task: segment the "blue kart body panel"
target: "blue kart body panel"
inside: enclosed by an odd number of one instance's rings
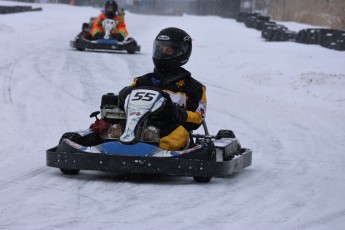
[[[119,43],[119,41],[112,39],[100,39],[96,41],[97,43],[102,44],[111,44],[115,45]]]
[[[114,141],[103,143],[99,145],[93,146],[83,146],[72,141],[67,139],[64,139],[61,144],[59,150],[62,151],[73,148],[76,152],[95,153],[111,155],[127,156],[164,157],[176,157],[185,154],[192,154],[194,152],[203,148],[203,145],[197,145],[192,148],[180,151],[172,151],[164,150],[156,146],[149,144],[141,142],[136,143],[128,145],[129,144],[124,144],[118,141]]]

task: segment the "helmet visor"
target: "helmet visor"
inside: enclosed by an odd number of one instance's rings
[[[182,46],[183,45],[179,45],[170,41],[167,41],[155,40],[153,46],[153,57],[157,59],[168,59],[176,57],[182,55],[184,52]]]
[[[115,11],[114,6],[112,5],[107,5],[106,8],[106,13],[114,13]]]

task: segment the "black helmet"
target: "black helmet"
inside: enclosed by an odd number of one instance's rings
[[[159,34],[157,35],[153,44],[153,61],[155,66],[157,70],[164,71],[169,71],[177,68],[187,63],[191,54],[192,48],[192,43],[191,38],[185,31],[178,28],[171,27],[161,30]]]
[[[105,4],[104,13],[107,17],[108,18],[113,18],[115,17],[118,10],[118,6],[116,2],[112,0],[107,0]]]

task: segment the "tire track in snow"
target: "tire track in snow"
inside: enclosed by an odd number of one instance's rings
[[[50,185],[41,183],[42,184],[32,183],[28,181],[36,177],[41,177],[45,175],[49,175],[47,172],[51,170],[47,167],[35,169],[29,171],[25,171],[23,174],[16,177],[6,181],[2,179],[0,182],[3,187],[7,187],[10,190],[17,186],[24,186],[28,189],[33,188],[31,189],[37,191],[38,186],[40,190],[46,190],[44,189],[54,190],[60,193],[60,192],[67,193],[71,193],[75,194],[80,203],[80,198],[85,198],[95,204],[99,206],[99,211],[103,208],[105,204],[98,200],[92,197],[92,194],[88,195],[82,193],[83,187],[89,183],[86,179],[81,182],[75,184],[75,187],[65,189],[65,187],[59,188],[54,185]],[[44,178],[39,178],[40,181],[44,182]],[[70,178],[66,178],[66,180],[70,180]],[[67,177],[69,176],[64,176]]]
[[[76,74],[71,69],[73,64],[80,63],[80,60],[74,62],[73,58],[69,58],[70,54],[65,51],[61,55],[53,54],[48,54],[44,56],[36,56],[37,62],[34,63],[34,67],[39,77],[51,85],[57,90],[63,94],[67,95],[72,99],[76,100],[85,104],[85,100],[81,97],[77,96],[74,91],[67,87],[75,79],[73,78]],[[48,71],[52,68],[50,66],[54,64],[55,65],[54,72]]]
[[[47,169],[49,168],[40,168],[38,169],[34,169],[30,171],[25,171],[23,175],[20,175],[14,178],[12,177],[8,179],[10,180],[4,181],[5,180],[0,181],[2,186],[13,184],[22,184],[24,180],[25,181],[26,181],[43,173],[49,170]]]
[[[2,90],[3,94],[3,98],[2,100],[4,104],[13,104],[12,95],[12,78],[15,67],[15,65],[13,64],[8,64],[0,68],[0,72],[5,72],[3,80]]]
[[[92,62],[90,65],[90,62],[88,58],[83,58],[83,61],[75,61],[75,52],[72,51],[67,54],[63,68],[70,71],[70,74],[74,74],[78,73],[77,77],[82,86],[83,90],[82,95],[83,99],[82,99],[84,103],[87,103],[91,105],[95,103],[96,98],[93,96],[93,92],[97,92],[98,81],[97,83],[98,76],[95,76],[90,68],[91,65],[92,67]],[[88,55],[85,57],[89,57]],[[79,53],[81,52],[76,53],[79,54]],[[93,58],[95,57],[90,57]]]
[[[342,222],[345,220],[345,209],[341,209],[343,210],[336,211],[332,213],[326,214],[324,216],[308,221],[307,221],[304,223],[293,227],[291,227],[285,229],[317,229],[322,228],[319,226],[324,226],[325,228],[326,229],[331,228],[330,225],[331,227],[330,223],[333,222],[337,221]]]
[[[103,59],[98,53],[74,51],[74,50],[64,50],[59,54],[54,54],[46,55],[45,59],[42,60],[43,57],[36,57],[42,61],[35,63],[35,68],[40,77],[46,81],[63,94],[65,94],[71,101],[75,100],[83,104],[87,103],[88,105],[99,104],[99,97],[94,97],[95,92],[99,91],[100,83],[102,80],[102,76],[99,76],[101,71],[94,70],[93,67],[100,57],[102,61]],[[52,60],[54,60],[54,72],[50,72],[48,76],[45,68],[51,69],[50,65],[53,65]]]

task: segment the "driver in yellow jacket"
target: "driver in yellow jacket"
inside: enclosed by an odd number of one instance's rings
[[[192,48],[192,44],[191,37],[183,30],[171,27],[162,30],[155,38],[153,50],[153,60],[155,67],[153,72],[136,78],[131,85],[121,90],[119,94],[120,101],[123,101],[133,88],[145,86],[150,86],[158,88],[168,93],[174,103],[168,105],[158,114],[154,116],[160,127],[160,138],[159,147],[168,150],[180,150],[186,147],[189,141],[189,131],[197,129],[201,125],[206,112],[206,87],[191,77],[191,73],[180,66],[187,63],[191,54]]]

